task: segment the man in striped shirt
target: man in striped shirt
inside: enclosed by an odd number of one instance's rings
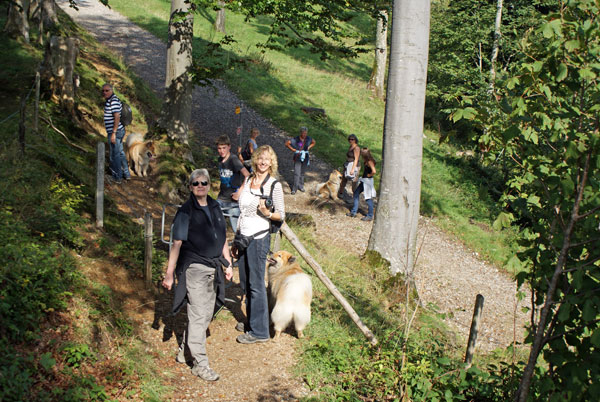
[[[121,179],[130,180],[130,174],[127,161],[123,147],[123,141],[125,134],[125,129],[120,120],[122,105],[118,97],[114,94],[112,86],[106,82],[102,87],[102,95],[105,100],[104,109],[104,123],[107,133],[109,148],[109,167],[113,178],[116,183],[121,183]]]

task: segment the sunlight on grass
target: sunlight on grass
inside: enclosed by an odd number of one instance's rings
[[[259,49],[255,46],[266,41],[269,19],[263,16],[244,23],[244,17],[227,10],[226,31],[237,41],[227,47],[228,57],[250,58],[253,62],[244,67],[229,70],[224,78],[230,88],[252,107],[291,135],[296,135],[300,126],[309,126],[309,132],[317,141],[315,152],[335,167],[342,166],[347,148],[346,136],[352,133],[358,135],[361,145],[370,147],[381,167],[382,139],[385,103],[374,98],[366,86],[372,62],[372,53],[362,54],[357,59],[321,61],[318,56],[305,49],[286,49],[280,52]],[[424,144],[422,199],[422,214],[436,218],[443,229],[457,236],[492,262],[501,265],[511,253],[512,232],[499,233],[489,229],[498,212],[494,201],[488,194],[490,184],[485,181],[478,166],[454,159],[452,146],[437,144],[438,134],[428,132]],[[165,41],[171,2],[163,0],[131,1],[111,0],[111,6]],[[209,42],[218,42],[224,36],[214,30],[215,13],[211,10],[202,10],[196,15],[194,23],[195,40],[193,45],[196,55]],[[323,108],[327,114],[326,120],[312,120],[300,110],[303,106]],[[373,29],[367,18],[359,22],[364,32]]]

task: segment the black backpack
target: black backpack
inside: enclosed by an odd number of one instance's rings
[[[120,121],[124,126],[126,126],[131,124],[133,119],[132,114],[132,110],[130,106],[125,102],[121,101],[122,108],[121,112]]]

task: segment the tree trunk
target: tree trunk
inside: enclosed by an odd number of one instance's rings
[[[494,39],[492,49],[490,60],[490,80],[489,91],[493,92],[494,88],[494,84],[496,76],[496,62],[499,50],[499,43],[501,36],[501,24],[503,5],[503,0],[497,0],[497,9],[495,21],[494,35]]]
[[[14,38],[22,38],[27,42],[29,42],[29,23],[28,19],[29,11],[29,0],[14,0],[10,3],[7,20],[4,30],[8,35]]]
[[[428,56],[430,9],[430,0],[397,0],[393,2],[392,21],[392,34],[384,126],[382,173],[378,206],[368,248],[377,252],[390,262],[390,270],[392,274],[411,271],[415,258],[417,228],[418,224],[421,183],[422,149],[426,80]]]
[[[41,80],[45,89],[49,92],[52,99],[59,104],[74,117],[79,120],[76,113],[75,102],[75,91],[76,89],[74,71],[79,51],[79,39],[53,36],[48,43],[41,69]]]
[[[220,7],[216,14],[215,26],[215,30],[222,33],[226,34],[225,25],[225,2],[223,1],[218,1],[217,4]]]
[[[44,29],[47,31],[57,25],[58,23],[57,10],[56,12],[57,6],[54,0],[41,0],[42,2],[41,6],[42,10],[42,16],[41,14]]]
[[[160,126],[165,129],[169,137],[182,143],[187,143],[191,118],[193,85],[189,72],[192,62],[193,16],[189,1],[183,0],[171,0],[171,15],[169,23],[169,35],[167,47],[167,60],[165,85],[166,89],[161,114]],[[182,14],[186,17],[181,18]]]
[[[388,14],[387,10],[380,10],[380,16],[377,20],[376,37],[376,43],[374,63],[372,72],[368,86],[369,89],[374,89],[375,94],[378,98],[383,99],[385,92],[384,86],[385,80],[385,71],[387,60],[387,40]]]

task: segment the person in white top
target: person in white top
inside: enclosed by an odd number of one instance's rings
[[[248,320],[245,327],[246,331],[237,337],[237,342],[245,344],[268,341],[270,338],[267,294],[264,280],[267,255],[270,248],[270,234],[269,229],[272,221],[283,221],[285,217],[283,189],[281,183],[276,181],[275,176],[277,172],[277,156],[270,145],[263,145],[252,154],[252,175],[247,178],[240,189],[239,207],[241,212],[238,223],[237,231],[245,236],[254,236],[248,247],[238,256],[239,262],[240,284],[246,295],[246,311]],[[272,207],[267,206],[272,186]]]

